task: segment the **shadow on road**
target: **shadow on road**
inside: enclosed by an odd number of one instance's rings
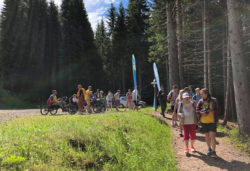
[[[207,165],[216,167],[221,169],[225,169],[229,171],[249,171],[250,169],[250,164],[247,164],[247,163],[235,160],[234,160],[230,162],[227,161],[222,158],[218,157],[217,158],[213,158],[208,156],[203,153],[197,151],[197,152],[192,154],[191,156],[201,160],[205,162]]]

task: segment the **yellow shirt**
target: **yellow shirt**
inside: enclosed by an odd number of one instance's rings
[[[86,93],[85,99],[86,101],[90,100],[90,90],[87,90]]]
[[[201,115],[200,122],[201,120],[201,123],[209,124],[210,123],[214,123],[215,121],[214,117],[214,113],[212,112],[210,112],[206,115]],[[210,111],[214,111],[212,103],[208,104],[210,103],[207,102],[204,102],[203,106],[202,104],[202,109],[205,109],[209,105],[209,109]]]

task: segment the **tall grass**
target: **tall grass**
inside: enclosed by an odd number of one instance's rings
[[[172,146],[172,137],[170,128],[165,125],[160,123],[150,116],[151,110],[145,110],[141,112],[116,113],[101,115],[79,116],[58,116],[34,117],[14,120],[0,126],[0,161],[1,169],[6,170],[12,169],[17,170],[23,170],[27,169],[36,170],[130,170],[158,170],[177,170],[176,163]]]

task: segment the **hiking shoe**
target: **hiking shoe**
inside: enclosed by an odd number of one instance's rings
[[[191,152],[196,152],[196,149],[193,147],[191,147]]]
[[[211,157],[213,158],[217,158],[216,152],[214,151],[211,152]]]
[[[183,137],[183,134],[182,133],[178,134],[181,136],[179,137]]]
[[[210,148],[207,152],[207,155],[210,156],[211,156],[212,152],[212,150]]]

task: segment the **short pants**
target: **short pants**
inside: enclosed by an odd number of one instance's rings
[[[116,100],[115,102],[115,106],[118,107],[120,106],[120,100]]]
[[[188,139],[195,140],[196,138],[196,124],[191,124],[187,125],[182,125],[183,130],[184,134],[184,140],[190,140]]]
[[[217,128],[216,123],[211,123],[207,124],[201,123],[202,127],[202,131],[203,133],[214,132],[216,133],[217,132]]]

